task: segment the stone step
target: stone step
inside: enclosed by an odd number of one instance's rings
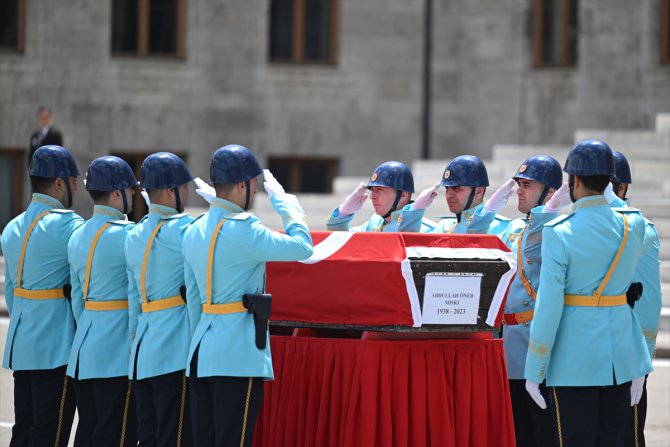
[[[670,160],[670,133],[660,132],[645,130],[577,130],[575,133],[575,142],[587,139],[598,139],[607,142],[613,150],[617,150],[625,154],[629,160]]]
[[[661,312],[661,316],[659,324],[659,329],[658,327],[659,332],[670,332],[670,307],[663,307]]]
[[[670,133],[670,113],[660,113],[656,115],[655,124],[656,132],[663,133]]]
[[[662,283],[661,286],[662,299],[663,307],[667,307],[670,308],[670,283]]]

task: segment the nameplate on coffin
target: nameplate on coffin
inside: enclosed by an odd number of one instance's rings
[[[459,325],[477,324],[477,320],[479,309],[482,273],[452,272],[434,272],[426,274],[423,299],[422,318],[424,324]]]

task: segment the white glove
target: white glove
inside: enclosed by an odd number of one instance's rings
[[[339,207],[339,214],[344,216],[348,216],[354,214],[361,209],[364,203],[368,196],[366,193],[366,183],[360,183],[358,187],[349,195]]]
[[[143,198],[147,205],[148,206],[151,204],[150,199],[147,192],[143,187],[141,190],[141,194]]]
[[[637,405],[641,398],[643,392],[643,388],[645,377],[643,376],[633,380],[631,384],[631,406]]]
[[[608,184],[604,191],[604,196],[608,203],[609,204],[611,204],[614,200],[618,198],[614,193],[612,183],[608,183]]]
[[[547,407],[546,402],[539,389],[539,384],[530,380],[526,380],[525,385],[526,390],[529,394],[535,403],[542,409],[546,409]]]
[[[510,179],[497,189],[486,202],[483,209],[483,213],[494,213],[505,207],[505,206],[514,192],[516,182],[514,179]]]
[[[555,213],[559,211],[572,203],[570,196],[570,192],[569,187],[567,182],[564,182],[558,190],[556,190],[552,196],[543,207],[543,211],[549,213]]]
[[[276,195],[280,195],[285,194],[284,188],[281,185],[275,178],[272,174],[268,169],[263,169],[264,179],[264,187],[270,199],[271,198]]]
[[[439,183],[426,189],[421,192],[415,201],[411,204],[410,209],[413,210],[425,210],[431,205],[438,194],[437,191],[440,186],[440,183]]]
[[[194,179],[196,186],[196,193],[202,197],[206,201],[211,204],[212,199],[216,197],[216,192],[214,188],[198,177]]]

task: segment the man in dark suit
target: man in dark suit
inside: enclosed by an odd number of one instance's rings
[[[46,106],[39,106],[37,113],[37,118],[39,126],[39,130],[35,131],[32,135],[30,141],[30,150],[28,158],[28,165],[30,165],[34,152],[40,147],[46,145],[54,145],[63,146],[62,133],[51,125],[52,118],[52,113],[50,108]]]

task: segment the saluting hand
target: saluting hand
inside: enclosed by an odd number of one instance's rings
[[[547,202],[544,206],[543,212],[554,213],[559,212],[559,211],[572,203],[570,196],[570,192],[569,187],[567,182],[563,182],[563,183],[559,189],[555,191],[551,198]]]
[[[148,206],[151,204],[150,199],[146,190],[147,189],[142,188],[141,191],[141,195],[145,201],[146,205]]]
[[[197,176],[194,180],[197,187],[195,192],[202,197],[206,201],[211,204],[212,199],[216,197],[216,192],[214,188],[198,177]]]
[[[411,208],[413,210],[423,210],[427,209],[431,205],[438,194],[437,191],[440,186],[440,183],[438,183],[422,191],[414,202],[412,203]]]
[[[263,169],[264,179],[264,186],[265,190],[270,198],[276,195],[285,193],[285,190],[268,169]]]
[[[516,182],[514,179],[510,179],[501,186],[494,192],[485,204],[483,210],[484,213],[494,213],[505,207],[505,206],[514,192]]]
[[[366,183],[360,183],[356,188],[344,201],[339,207],[339,214],[344,216],[348,216],[354,214],[361,209],[364,203],[368,196],[366,193]]]

